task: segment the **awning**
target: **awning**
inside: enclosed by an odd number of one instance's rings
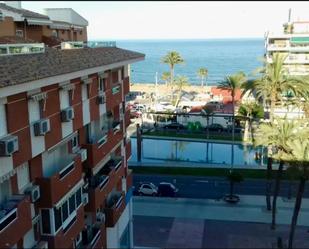
[[[292,37],[291,39],[291,43],[309,43],[309,37]]]

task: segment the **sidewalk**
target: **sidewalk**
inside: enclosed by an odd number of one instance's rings
[[[220,199],[219,201],[207,199],[173,198],[147,197],[133,197],[133,215],[167,217],[180,218],[203,219],[229,221],[254,222],[263,223],[270,223],[271,219],[271,213],[265,209],[265,196],[260,196],[240,195],[240,202],[237,204],[229,204]],[[291,223],[292,214],[294,206],[294,202],[286,202],[280,196],[277,200],[277,205],[278,209],[277,214],[277,224],[288,225]],[[309,199],[303,199],[301,211],[298,220],[298,225],[305,226],[309,226]]]

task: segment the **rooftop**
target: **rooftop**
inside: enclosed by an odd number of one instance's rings
[[[49,17],[47,15],[43,15],[35,12],[24,9],[20,9],[12,7],[9,6],[3,3],[0,3],[0,9],[2,9],[19,14],[23,16],[23,17],[27,17],[43,19],[49,20]]]
[[[138,59],[142,59],[146,56],[144,54],[115,47],[100,47],[96,48],[90,48],[61,50],[49,48],[46,48],[44,53],[7,56],[0,57],[0,88],[8,86],[20,84],[45,78],[78,71],[111,64],[128,60]]]

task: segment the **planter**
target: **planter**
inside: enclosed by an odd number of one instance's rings
[[[238,203],[240,200],[239,196],[235,195],[227,195],[223,197],[223,200],[229,203],[235,204],[233,203]]]

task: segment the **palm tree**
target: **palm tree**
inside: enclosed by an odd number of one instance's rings
[[[163,72],[161,78],[164,82],[165,80],[166,87],[168,83],[168,81],[170,81],[171,76],[170,72]]]
[[[170,68],[170,84],[172,88],[172,92],[173,91],[174,77],[174,69],[175,65],[184,63],[184,60],[178,52],[174,51],[170,51],[161,59],[162,63],[168,64]],[[172,94],[173,96],[173,93]]]
[[[265,63],[265,67],[260,70],[262,76],[256,80],[251,81],[246,84],[246,90],[256,93],[258,99],[263,101],[270,106],[269,116],[271,123],[274,119],[274,112],[275,106],[277,102],[281,102],[283,98],[283,94],[289,92],[296,97],[304,96],[308,96],[308,87],[306,84],[306,79],[303,77],[290,76],[287,72],[283,65],[285,60],[287,56],[277,53],[275,53],[273,57],[273,63]]]
[[[175,84],[177,88],[178,93],[177,98],[175,102],[175,107],[177,107],[179,103],[181,96],[182,90],[184,86],[188,86],[189,85],[188,78],[184,76],[177,76],[175,80]]]
[[[276,228],[276,202],[278,194],[280,190],[280,183],[282,176],[283,168],[284,164],[283,155],[289,151],[288,142],[293,140],[297,138],[297,125],[296,121],[289,120],[285,119],[275,119],[273,123],[264,123],[260,125],[257,131],[255,142],[255,146],[267,146],[272,149],[273,153],[272,158],[279,161],[279,166],[277,172],[274,192],[273,196],[272,209],[272,221],[271,228],[274,229]]]
[[[203,88],[204,78],[206,78],[208,74],[208,69],[206,68],[199,68],[198,72],[197,73],[198,75],[201,79],[201,85]],[[207,84],[206,85],[207,87]]]
[[[248,102],[246,103],[242,103],[239,108],[238,110],[238,114],[241,116],[245,117],[245,124],[244,141],[248,141],[248,140],[252,141],[253,137],[252,124],[253,119],[259,118],[263,118],[264,114],[263,108],[257,103],[255,102]],[[249,133],[250,135],[250,140],[249,137]]]
[[[232,147],[232,165],[233,167],[234,159],[234,150],[235,130],[235,99],[236,91],[244,87],[244,85],[246,82],[246,77],[244,73],[242,72],[241,72],[236,73],[236,74],[225,77],[225,79],[224,81],[219,83],[218,88],[225,90],[229,90],[231,92],[232,102],[232,142],[233,140]]]
[[[206,114],[206,125],[207,135],[207,139],[209,139],[209,118],[212,114],[213,115],[215,108],[214,106],[209,105],[205,105],[202,110],[202,112],[205,116]]]
[[[243,181],[243,176],[238,172],[234,171],[230,171],[227,176],[227,178],[230,183],[230,193],[224,197],[224,200],[230,202],[235,202],[239,201],[239,197],[236,195],[234,195],[234,187],[235,183],[241,183],[239,182]]]
[[[305,132],[296,139],[288,142],[288,146],[290,147],[290,152],[285,155],[284,160],[288,161],[292,165],[297,165],[301,169],[302,173],[300,180],[297,194],[294,209],[291,223],[289,239],[288,246],[289,249],[293,249],[293,241],[298,218],[299,212],[301,208],[302,199],[305,188],[305,184],[308,179],[309,175],[308,169],[309,165],[309,139],[308,141],[309,133],[309,128]]]

